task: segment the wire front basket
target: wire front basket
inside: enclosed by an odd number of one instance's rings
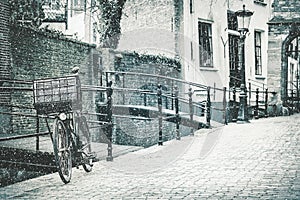
[[[37,110],[38,114],[47,114],[61,112],[69,112],[75,109],[81,109],[81,99],[80,82],[78,76],[65,76],[67,77],[51,78],[35,80],[33,86],[34,84],[34,105]]]

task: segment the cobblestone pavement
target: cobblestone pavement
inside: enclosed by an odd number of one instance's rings
[[[162,146],[155,146],[118,157],[112,162],[101,161],[95,164],[93,172],[87,174],[81,169],[74,169],[71,183],[64,185],[61,181],[57,173],[22,182],[9,186],[0,189],[0,199],[107,199],[300,199],[300,114],[291,116],[254,120],[247,124],[231,124],[227,126],[206,131],[202,130],[198,131],[194,137],[185,137],[180,141],[174,140],[166,143]]]

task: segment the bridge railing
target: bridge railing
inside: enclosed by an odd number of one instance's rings
[[[39,150],[39,136],[50,134],[46,131],[40,132],[37,127],[39,122],[38,121],[39,116],[37,116],[32,103],[33,97],[33,81],[22,80],[0,79],[0,91],[1,95],[0,102],[0,116],[1,126],[8,126],[6,127],[1,127],[0,134],[3,135],[0,139],[0,142],[5,142],[5,141],[21,139],[25,138],[32,137],[36,139],[36,150]],[[18,120],[14,120],[15,125],[10,124],[12,121],[12,116],[18,117]],[[26,130],[22,129],[26,126]],[[33,126],[28,126],[30,124]]]
[[[162,95],[162,104],[164,109],[174,110],[174,92],[176,87],[178,91],[179,103],[180,111],[188,113],[189,111],[189,106],[188,99],[189,101],[188,91],[191,87],[194,94],[194,90],[203,91],[203,96],[197,96],[193,95],[194,110],[195,108],[194,114],[202,117],[205,112],[205,103],[207,100],[207,86],[201,84],[190,82],[175,78],[168,77],[160,75],[149,74],[141,73],[127,72],[113,71],[106,71],[103,82],[107,82],[111,80],[114,82],[114,104],[131,105],[136,105],[157,107],[157,91],[158,85],[161,85]]]
[[[179,79],[157,75],[137,73],[113,72],[105,72],[104,78],[106,85],[93,86],[85,85],[81,85],[82,92],[94,92],[99,99],[96,103],[102,104],[103,112],[94,112],[86,111],[85,114],[91,116],[92,120],[88,120],[91,128],[98,129],[103,132],[107,137],[110,151],[108,157],[111,157],[111,147],[114,121],[114,118],[125,116],[115,114],[113,110],[115,105],[128,105],[150,107],[155,108],[157,114],[152,117],[159,121],[159,132],[162,126],[162,120],[172,122],[176,124],[177,139],[180,139],[179,125],[183,123],[191,127],[191,135],[196,128],[210,127],[210,107],[211,103],[210,98],[210,88],[203,85],[186,81]],[[11,99],[6,102],[0,102],[0,106],[8,110],[0,109],[1,116],[7,115],[8,116],[16,115],[28,122],[28,126],[22,127],[27,132],[23,134],[11,135],[1,138],[1,141],[5,141],[32,137],[36,137],[36,150],[39,151],[39,137],[50,133],[45,125],[41,120],[44,119],[54,120],[49,116],[38,115],[33,106],[33,81],[13,80],[0,80],[0,93],[15,91],[19,91],[17,95],[27,97],[25,102],[24,98],[16,98],[12,101]],[[201,126],[197,123],[192,123],[199,116],[202,120]],[[200,97],[193,94],[196,90],[200,91],[204,94]],[[139,87],[138,82],[132,83],[135,80],[141,80],[145,84]],[[142,116],[126,116],[130,118],[147,118]],[[162,144],[162,133],[159,133],[159,144]],[[28,132],[28,127],[34,130]],[[18,99],[18,103],[14,100]],[[114,80],[115,84],[112,84]]]
[[[270,96],[277,94],[269,91],[268,88],[262,87],[253,87],[256,85],[250,84],[249,85],[247,89],[247,99],[248,115],[250,118],[254,118],[257,119],[263,117],[268,117],[269,107],[273,105],[269,105],[271,97]],[[239,106],[239,101],[240,89],[238,88],[233,88],[235,87],[229,89],[229,94],[228,111],[229,109],[228,121],[232,121],[233,122],[237,121]]]
[[[211,89],[204,85],[183,80],[160,75],[140,73],[115,71],[107,71],[102,74],[102,78],[100,82],[108,84],[111,80],[113,84],[112,88],[113,92],[112,96],[113,100],[113,109],[115,109],[113,116],[115,118],[125,118],[124,113],[129,118],[134,119],[147,120],[163,120],[176,123],[176,132],[179,132],[179,124],[183,124],[191,127],[191,135],[195,131],[193,130],[204,127],[210,127],[210,105],[211,105],[209,93]],[[116,109],[123,109],[122,116],[116,114]],[[99,106],[99,112],[105,112],[105,106]],[[199,121],[200,120],[202,125],[195,123],[191,123],[194,121]],[[195,95],[195,91],[200,92],[202,95]],[[100,98],[99,102],[104,102],[105,98]],[[163,126],[159,121],[159,127]],[[177,139],[181,136],[177,134]],[[128,110],[125,109],[127,105]]]

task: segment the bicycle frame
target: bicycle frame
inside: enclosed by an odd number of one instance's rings
[[[55,158],[59,174],[63,182],[66,183],[70,182],[73,164],[77,167],[81,164],[86,172],[90,172],[92,169],[92,162],[93,156],[91,150],[91,146],[90,135],[85,117],[81,114],[82,108],[82,98],[80,81],[78,75],[76,75],[63,77],[34,80],[34,105],[38,113],[49,116],[54,116],[53,130],[52,133],[46,118],[46,122],[49,132],[51,132],[51,140],[52,140]]]

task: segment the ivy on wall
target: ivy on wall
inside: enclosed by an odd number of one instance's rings
[[[135,61],[136,63],[147,64],[155,64],[166,65],[171,67],[175,69],[179,72],[181,71],[181,65],[180,60],[176,59],[169,58],[163,55],[157,55],[143,54],[139,54],[135,52],[124,52],[124,55],[128,57],[132,57]]]
[[[101,26],[103,27],[99,30],[100,38],[100,43],[101,47],[107,48],[111,48],[116,49],[119,42],[121,31],[120,23],[122,15],[122,11],[124,7],[126,0],[98,0],[100,10],[101,10],[100,20],[99,24],[103,25]]]
[[[45,14],[44,14],[42,6],[43,4],[43,0],[10,0],[9,2],[11,10],[11,22],[12,24],[23,23],[29,24],[33,26],[39,27],[41,24],[43,18],[45,18]]]

